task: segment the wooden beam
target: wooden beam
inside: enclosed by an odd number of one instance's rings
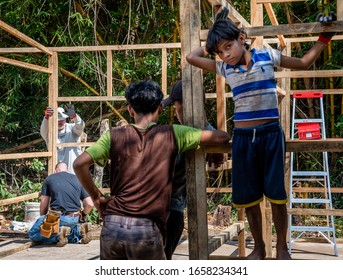
[[[0,154],[0,160],[9,160],[13,159],[18,160],[16,159],[33,158],[46,157],[50,157],[52,156],[52,152],[36,152],[32,153],[33,152],[29,153],[22,153],[4,154]]]
[[[308,0],[255,0],[258,1],[256,2],[260,4],[271,3],[283,3],[288,2],[286,3],[291,2],[304,2]]]
[[[241,14],[230,4],[225,0],[208,0],[209,3],[214,6],[220,5],[229,9],[229,15],[228,17],[234,22],[244,27],[249,26],[251,26],[249,22],[247,22],[245,18],[241,16]]]
[[[200,46],[200,40],[199,36],[201,24],[200,15],[200,0],[194,1],[180,0],[180,15],[181,33],[180,35],[182,48],[181,59],[183,95],[183,109],[184,123],[191,126],[203,128],[205,123],[204,99],[202,77],[202,72],[200,69],[190,65],[185,58],[187,54]],[[196,151],[190,151],[186,152],[187,203],[188,221],[189,249],[189,259],[203,260],[208,259],[208,240],[207,209],[206,202],[207,198],[206,189],[205,163],[204,156],[201,150]]]
[[[281,71],[275,72],[275,78],[315,78],[324,77],[322,78],[329,77],[342,77],[343,75],[343,70],[308,70],[306,71]]]
[[[4,30],[13,35],[19,39],[27,43],[31,46],[35,47],[45,53],[49,55],[52,55],[52,52],[44,46],[27,36],[21,32],[2,21],[0,19],[0,28]]]
[[[343,138],[329,138],[325,140],[286,140],[286,152],[320,152],[324,151],[331,152],[343,152]],[[202,147],[205,153],[231,153],[232,143],[233,142],[229,142],[224,148],[212,146],[204,146]]]
[[[106,97],[112,97],[112,93],[113,83],[112,79],[113,77],[112,73],[113,69],[112,70],[113,60],[112,52],[111,50],[107,50],[106,52],[107,60],[107,85],[106,83],[107,92]],[[107,99],[106,101],[108,101]]]
[[[310,192],[317,193],[324,193],[326,192],[325,188],[321,187],[293,187],[292,190],[293,192],[300,193]],[[343,187],[331,187],[331,193],[343,193]]]
[[[40,194],[39,192],[34,192],[36,193],[33,193],[16,197],[0,200],[0,206],[8,205],[18,203],[22,201],[25,201],[37,198],[41,195]]]
[[[33,64],[28,63],[15,60],[8,58],[7,58],[0,56],[0,62],[3,63],[7,64],[24,68],[41,72],[46,73],[52,73],[52,70],[49,68],[44,67]]]
[[[339,21],[343,21],[343,1],[341,0],[337,0],[337,20]]]
[[[167,57],[168,53],[166,48],[162,48],[161,58],[162,60],[162,83],[161,85],[162,91],[164,94],[165,96],[167,93],[167,72],[168,64]]]
[[[270,26],[266,26],[244,27],[247,34],[248,38],[251,38],[261,36],[267,36],[288,35],[311,34],[316,33],[318,34],[322,32],[342,32],[343,28],[343,21],[336,21],[331,24],[326,26],[325,26],[318,22],[308,23],[284,24],[276,26],[268,25]],[[206,40],[208,34],[208,30],[201,30],[201,40]]]
[[[336,21],[326,26],[318,22],[307,23],[284,24],[276,26],[258,26],[246,28],[247,35],[248,37],[265,36],[288,35],[310,34],[314,33],[329,32],[342,32],[343,28],[343,21]]]
[[[326,216],[326,215],[339,216],[343,216],[343,209],[309,209],[297,208],[287,209],[288,214],[301,215]]]
[[[271,3],[265,3],[264,6],[272,24],[273,25],[279,25],[279,24],[273,9]],[[280,45],[282,49],[286,47],[286,45],[285,40],[283,35],[277,35],[278,38],[280,42]]]
[[[126,101],[125,96],[76,96],[72,97],[57,97],[57,101],[60,102],[90,102],[105,101]]]
[[[321,140],[286,140],[286,151],[289,152],[319,152],[323,151],[332,152],[342,152],[343,150],[343,138],[329,138],[331,139]]]

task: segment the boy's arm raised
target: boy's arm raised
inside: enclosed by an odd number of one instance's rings
[[[205,49],[205,47],[200,47],[194,50],[186,56],[186,59],[188,62],[190,64],[197,67],[210,72],[216,72],[216,64],[215,60],[207,58],[205,58],[205,56],[207,53]]]

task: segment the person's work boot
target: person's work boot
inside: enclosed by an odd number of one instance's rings
[[[59,238],[59,242],[55,245],[58,247],[62,247],[64,246],[68,243],[68,239],[67,237],[70,233],[70,228],[66,226],[62,226],[60,230]]]
[[[80,241],[81,244],[85,244],[89,243],[92,239],[91,231],[92,227],[92,224],[88,222],[80,225],[80,231],[82,238]]]

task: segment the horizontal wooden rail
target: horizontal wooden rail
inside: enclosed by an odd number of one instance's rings
[[[16,197],[5,199],[4,200],[0,200],[0,206],[8,205],[18,203],[24,201],[33,199],[38,198],[39,198],[40,194],[39,192],[34,192],[36,193],[33,193]]]
[[[301,34],[318,34],[324,32],[342,32],[343,28],[343,21],[335,21],[330,24],[325,26],[318,22],[306,23],[284,24],[275,25],[259,26],[253,26],[255,27],[249,26],[244,28],[248,38],[263,36],[291,35],[297,36]],[[200,40],[205,41],[208,35],[208,30],[200,30]]]
[[[308,209],[298,208],[294,208],[290,209],[288,208],[287,210],[288,214],[302,215],[324,216],[328,215],[337,216],[343,216],[343,209],[312,209],[306,208]],[[271,208],[265,208],[266,214],[272,214],[272,212]]]
[[[310,215],[319,216],[323,215],[324,216],[328,215],[339,216],[343,216],[343,209],[311,209],[293,208],[287,210],[288,214],[303,215]]]
[[[320,152],[324,151],[331,152],[343,152],[343,138],[331,138],[324,140],[286,140],[286,152]],[[36,152],[34,153],[25,153],[3,154],[0,153],[0,160],[6,160],[17,159],[30,158],[47,157],[52,156],[52,152]],[[209,153],[227,153],[231,154],[232,143],[230,142],[224,147],[213,146],[209,146],[203,147],[204,152]],[[85,147],[91,146],[94,142],[86,142],[84,143],[60,143],[55,146],[62,147],[72,147],[76,146]]]
[[[286,152],[320,152],[324,151],[331,152],[343,152],[343,138],[329,138],[325,140],[286,140]],[[230,141],[225,147],[211,146],[204,146],[203,148],[204,152],[209,153],[231,153],[232,145]]]
[[[294,187],[292,188],[293,192],[300,193],[324,193],[327,191],[323,188],[319,187]],[[343,193],[343,187],[331,187],[331,193]]]

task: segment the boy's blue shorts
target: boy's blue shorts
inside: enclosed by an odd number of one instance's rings
[[[232,168],[233,206],[240,208],[250,207],[257,204],[262,200],[264,195],[271,202],[277,204],[287,204],[287,195],[285,190],[284,177],[285,145],[285,140],[283,132],[279,122],[276,121],[250,128],[234,128],[232,148]]]

